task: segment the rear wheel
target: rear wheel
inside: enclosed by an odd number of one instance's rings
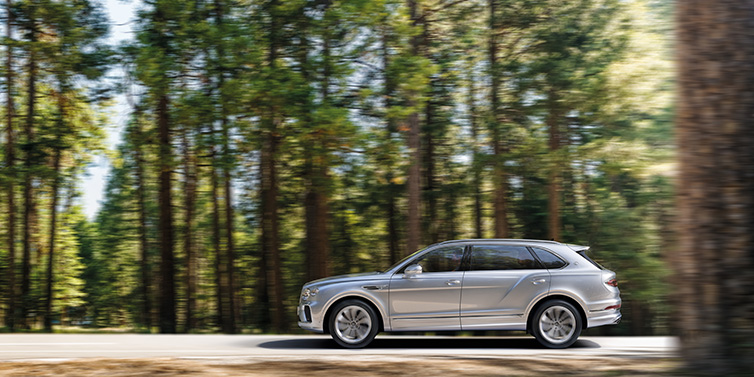
[[[329,319],[329,327],[332,338],[341,346],[347,348],[362,348],[367,346],[373,340],[377,333],[379,328],[377,321],[377,316],[373,309],[367,304],[359,300],[347,300],[336,305],[333,309],[332,314]]]
[[[582,327],[583,320],[577,309],[571,304],[565,301],[559,300],[551,300],[538,308],[534,314],[533,320],[531,323],[534,336],[543,346],[550,348],[566,348],[572,345],[579,337]]]

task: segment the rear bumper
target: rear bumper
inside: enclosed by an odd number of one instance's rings
[[[613,325],[617,324],[622,320],[622,316],[619,310],[610,310],[608,311],[594,312],[589,315],[587,327],[589,328],[602,326],[609,325]]]

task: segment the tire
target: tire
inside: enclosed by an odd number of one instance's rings
[[[329,331],[334,341],[339,345],[345,348],[362,348],[370,344],[375,337],[379,329],[378,317],[372,307],[360,300],[348,300],[337,304],[333,309],[329,318]]]
[[[581,332],[583,324],[583,320],[578,310],[571,304],[562,300],[551,300],[546,302],[535,311],[534,316],[531,322],[533,334],[539,343],[548,348],[559,349],[566,348],[575,343]]]

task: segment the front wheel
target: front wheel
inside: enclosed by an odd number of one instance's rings
[[[336,305],[333,309],[332,314],[329,319],[329,327],[332,338],[341,346],[347,348],[362,348],[367,346],[373,340],[377,333],[379,328],[377,321],[377,315],[371,307],[362,301],[358,300],[347,300]]]
[[[538,308],[534,315],[532,323],[533,333],[538,342],[544,346],[550,348],[566,348],[572,345],[579,337],[582,327],[582,319],[579,313],[573,305],[565,301],[559,300],[551,300]]]

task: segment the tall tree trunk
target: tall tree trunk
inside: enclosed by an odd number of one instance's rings
[[[467,103],[469,114],[469,120],[472,137],[472,149],[473,157],[472,162],[473,176],[473,180],[472,184],[473,188],[474,204],[474,213],[475,237],[480,240],[483,236],[482,219],[481,186],[482,184],[481,169],[479,159],[479,133],[476,112],[475,86],[474,81],[473,67],[469,67],[468,92],[468,98]]]
[[[159,179],[159,229],[161,256],[160,273],[160,333],[176,333],[175,273],[173,243],[172,185],[172,157],[168,103],[168,96],[163,93],[158,97],[157,118],[159,141],[159,166],[160,170]]]
[[[227,296],[225,292],[227,288],[226,283],[226,276],[225,269],[227,265],[224,261],[224,255],[221,248],[221,238],[220,207],[218,198],[219,182],[217,171],[219,164],[217,156],[215,132],[214,125],[211,129],[213,144],[211,152],[211,188],[212,212],[212,234],[213,250],[215,257],[215,271],[217,318],[216,317],[217,326],[224,331],[225,327],[227,307],[225,300]]]
[[[557,95],[551,90],[548,101],[549,105],[549,114],[546,122],[549,130],[549,146],[551,159],[550,163],[548,189],[548,237],[553,240],[560,241],[560,233],[562,227],[560,209],[561,195],[562,167],[559,152],[561,145],[560,114]]]
[[[53,159],[53,177],[52,190],[51,194],[52,198],[50,205],[49,251],[47,270],[47,276],[44,327],[46,332],[52,332],[52,322],[53,312],[52,307],[54,298],[53,293],[53,285],[54,279],[53,272],[55,253],[55,247],[57,224],[57,211],[59,191],[60,175],[61,151],[60,146],[56,146]]]
[[[490,104],[492,116],[492,124],[491,124],[494,159],[493,167],[494,197],[495,238],[504,238],[508,237],[509,227],[507,216],[507,189],[508,184],[503,161],[503,153],[505,150],[503,143],[501,132],[501,121],[499,93],[500,89],[500,76],[498,62],[498,24],[496,6],[497,8],[496,0],[489,0],[489,28],[488,53],[490,74],[491,78],[490,95]]]
[[[408,171],[407,187],[408,195],[408,206],[406,255],[412,253],[418,249],[421,237],[421,215],[420,211],[421,193],[421,161],[422,155],[420,137],[420,121],[418,111],[414,110],[407,118],[408,132],[408,141],[409,157],[411,161]],[[416,0],[407,0],[411,19],[414,26],[418,25],[420,21],[419,6]],[[420,56],[421,44],[421,36],[415,35],[411,39],[412,52],[414,56]],[[408,98],[408,106],[414,108],[417,106],[417,99],[415,94],[412,98]]]
[[[329,276],[328,266],[329,254],[329,227],[328,192],[329,174],[328,170],[329,156],[329,149],[325,135],[327,131],[319,124],[313,124],[314,129],[310,136],[311,148],[309,148],[306,167],[307,191],[305,197],[306,216],[307,276],[308,280],[313,280]],[[325,30],[322,49],[323,63],[321,90],[322,106],[326,108],[330,106],[330,95],[329,91],[331,70],[331,55],[329,30]],[[329,1],[325,4],[329,8]]]
[[[234,273],[235,256],[234,239],[233,235],[234,229],[232,200],[231,178],[232,158],[229,145],[229,127],[226,115],[222,114],[221,122],[223,142],[223,172],[225,215],[225,231],[227,239],[225,251],[227,256],[225,257],[227,276],[227,296],[228,308],[226,320],[224,324],[226,333],[232,334],[237,332],[237,326],[240,319],[240,312],[236,300],[236,285]]]
[[[196,318],[197,270],[197,257],[196,249],[194,245],[194,214],[196,194],[197,179],[195,155],[192,152],[192,147],[189,139],[188,130],[185,127],[181,135],[182,139],[184,178],[184,204],[185,216],[184,221],[185,225],[184,238],[184,252],[186,256],[186,310],[185,331],[189,332],[196,328],[197,324]]]
[[[681,354],[688,369],[696,374],[715,375],[750,375],[754,367],[754,348],[750,345],[754,335],[754,252],[754,135],[752,127],[754,72],[754,0],[727,0],[715,1],[689,0],[677,2],[679,101],[676,114],[679,173],[677,191],[679,245],[671,263],[675,270],[675,317],[681,342]]]
[[[53,177],[50,208],[49,247],[47,270],[46,300],[45,305],[44,328],[46,332],[52,332],[53,303],[54,297],[53,285],[54,281],[54,273],[55,248],[57,225],[57,210],[59,197],[60,175],[63,141],[61,135],[65,127],[66,117],[64,90],[64,84],[61,79],[60,86],[60,91],[58,94],[58,112],[59,110],[58,128],[55,132],[56,136],[54,148],[53,165]]]
[[[7,227],[7,248],[8,252],[7,271],[7,313],[5,317],[5,325],[11,332],[15,330],[15,322],[17,317],[16,308],[15,256],[15,239],[16,223],[15,215],[16,211],[15,204],[15,140],[14,121],[15,107],[13,99],[13,49],[12,45],[14,16],[12,0],[6,0],[6,33],[8,41],[6,45],[6,94],[7,98],[6,107],[6,149],[5,153],[8,175],[6,191],[7,197],[7,214],[8,218]]]
[[[37,164],[36,153],[37,148],[35,139],[34,124],[36,100],[37,58],[36,48],[37,34],[34,9],[32,5],[28,14],[31,20],[28,67],[27,112],[24,132],[26,137],[26,143],[24,195],[23,240],[22,280],[21,285],[21,312],[20,325],[24,328],[29,328],[27,321],[29,311],[33,305],[30,288],[31,270],[32,227],[34,210],[33,185],[33,176],[32,171]]]
[[[424,166],[424,196],[426,200],[426,208],[425,212],[426,226],[426,232],[425,239],[431,244],[439,242],[439,233],[440,229],[438,211],[435,171],[436,169],[435,163],[436,155],[435,148],[434,121],[435,105],[431,98],[425,102],[425,117],[424,124],[423,141],[422,145],[424,150],[423,162]],[[430,40],[431,36],[430,27],[430,23],[425,19],[422,23],[422,28],[421,49],[425,58],[431,59],[430,52]],[[437,83],[435,79],[430,79],[430,97],[432,94],[432,89]]]
[[[388,244],[390,260],[391,265],[400,260],[399,239],[397,220],[396,196],[397,190],[393,181],[393,173],[391,168],[387,174],[387,203],[388,229]],[[386,22],[381,29],[383,69],[384,75],[384,93],[386,114],[394,105],[394,99],[396,87],[395,80],[388,73],[390,65],[390,54],[389,50],[390,36]],[[393,118],[388,117],[386,121],[386,142],[390,143],[394,133],[397,131],[396,123]]]
[[[223,92],[226,72],[223,61],[225,52],[221,41],[217,46],[218,57],[221,61],[217,68],[218,80],[218,94],[220,102],[220,115],[223,151],[222,162],[223,172],[225,219],[225,231],[226,239],[225,258],[227,279],[226,298],[227,307],[226,316],[223,322],[223,332],[232,334],[237,332],[237,327],[240,317],[236,294],[236,283],[234,273],[235,268],[234,227],[234,213],[233,208],[231,170],[233,165],[230,147],[230,138],[228,118],[226,112],[226,103],[227,99]],[[220,0],[215,0],[216,25],[222,34],[224,30],[224,22],[225,4]]]
[[[136,164],[135,168],[137,204],[139,215],[138,224],[140,255],[141,284],[140,288],[141,304],[141,320],[148,332],[152,329],[152,312],[150,288],[151,286],[150,282],[151,276],[150,269],[148,236],[147,231],[147,220],[146,197],[144,170],[145,163],[142,149],[145,141],[145,137],[141,125],[141,115],[140,108],[137,106],[135,118],[134,155]]]
[[[262,221],[262,249],[266,254],[265,259],[267,270],[267,281],[269,291],[272,327],[276,332],[284,329],[283,293],[282,284],[281,261],[279,247],[279,231],[277,198],[278,194],[276,163],[276,156],[279,141],[275,131],[276,119],[269,119],[268,123],[272,124],[264,137],[263,145],[260,158],[261,178]]]
[[[283,305],[283,289],[279,234],[277,165],[276,161],[279,142],[278,127],[280,121],[278,111],[275,105],[269,105],[263,120],[264,131],[262,135],[262,148],[260,156],[260,186],[262,218],[261,223],[262,230],[261,243],[267,269],[266,283],[268,284],[268,293],[270,301],[270,317],[273,329],[279,332],[284,330],[287,321]],[[270,47],[268,57],[268,64],[273,72],[277,69],[279,28],[278,1],[272,0],[269,5],[271,19],[269,31]]]

